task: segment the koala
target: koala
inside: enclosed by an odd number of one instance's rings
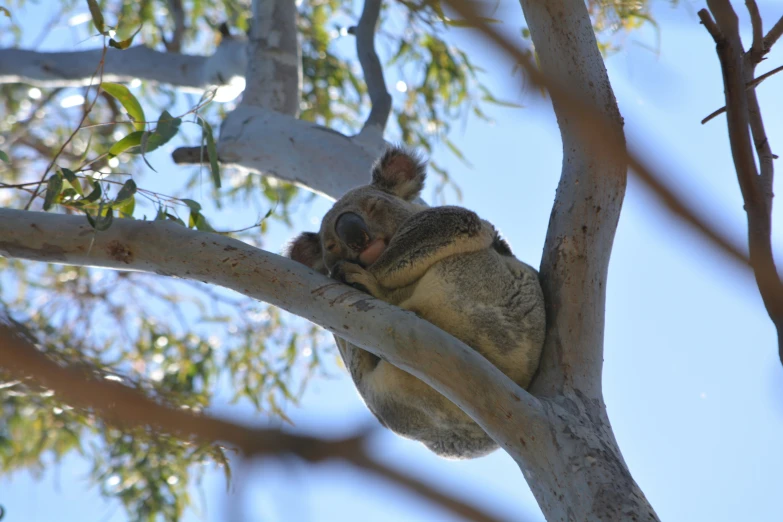
[[[544,300],[536,269],[514,258],[509,246],[492,225],[469,210],[456,206],[426,207],[419,198],[426,177],[426,164],[415,154],[399,147],[390,147],[372,167],[370,184],[348,191],[324,216],[319,233],[305,232],[290,242],[288,257],[384,301],[410,311],[455,336],[481,354],[519,385],[527,388],[538,365],[545,334]],[[494,450],[498,446],[467,414],[427,384],[371,353],[335,336],[339,352],[363,401],[383,425],[402,436],[419,441],[439,456],[462,459],[480,457]]]

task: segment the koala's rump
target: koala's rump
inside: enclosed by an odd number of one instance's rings
[[[398,305],[403,308],[411,310],[474,348],[518,384],[527,387],[537,365],[544,334],[544,318],[540,313],[543,300],[535,271],[514,258],[502,256],[490,249],[452,256],[433,265],[415,285],[410,297]]]

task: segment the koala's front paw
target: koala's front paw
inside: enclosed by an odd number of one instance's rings
[[[342,260],[337,262],[331,271],[330,276],[334,279],[367,293],[377,298],[382,297],[383,292],[375,277],[363,268],[357,264]]]

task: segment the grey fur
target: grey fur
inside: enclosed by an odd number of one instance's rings
[[[474,348],[522,387],[527,387],[537,367],[546,332],[543,296],[536,270],[513,257],[509,246],[497,233],[492,225],[467,209],[451,206],[428,208],[415,203],[423,185],[424,167],[420,159],[402,149],[393,148],[373,168],[371,184],[353,190],[340,199],[324,217],[319,234],[305,233],[295,239],[289,250],[290,257],[369,293],[375,297],[416,313]],[[378,357],[335,336],[341,355],[362,398],[383,425],[403,436],[420,441],[438,455],[451,458],[472,458],[487,454],[498,447],[477,424],[446,398],[421,381]],[[349,247],[335,232],[335,221],[346,212],[355,213],[363,219],[368,235],[368,244],[380,237],[387,245],[380,256],[366,267],[361,267],[360,252]]]

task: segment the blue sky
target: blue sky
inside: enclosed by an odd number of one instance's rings
[[[629,185],[610,266],[607,298],[604,389],[611,422],[628,466],[663,521],[779,521],[779,473],[783,466],[783,370],[777,360],[775,334],[750,276],[724,260],[700,238],[671,218],[632,176]],[[658,163],[672,185],[744,242],[745,220],[722,115],[705,126],[699,120],[723,104],[723,88],[713,42],[694,15],[703,3],[682,3],[676,10],[659,1],[654,12],[661,29],[660,53],[650,51],[656,37],[650,27],[627,37],[622,51],[606,61],[631,142],[643,143],[645,152]],[[474,166],[467,169],[442,146],[434,157],[449,169],[464,193],[462,203],[501,228],[519,258],[538,266],[562,159],[558,130],[549,106],[534,93],[522,92],[509,64],[496,59],[490,51],[458,30],[452,33],[474,60],[487,68],[487,80],[501,97],[521,102],[525,109],[490,109],[493,126],[470,118],[466,126],[456,125],[452,137]],[[406,492],[332,463],[313,467],[261,460],[242,473],[244,492],[227,491],[220,471],[209,473],[203,482],[199,513],[189,512],[187,522],[223,520],[223,509],[240,499],[244,520],[287,521],[451,521],[450,515]],[[371,441],[378,458],[510,520],[544,520],[514,461],[501,452],[474,461],[456,462],[439,459],[418,444],[384,432]],[[86,479],[87,465],[74,456],[36,481],[26,471],[0,478],[0,503],[6,507],[8,521],[114,522],[127,519],[120,507],[101,499]],[[337,436],[373,420],[345,375],[333,367],[332,378],[312,382],[300,407],[286,410],[300,431]],[[758,91],[773,152],[783,152],[783,73],[764,82]],[[299,230],[314,229],[330,203],[320,200],[296,216],[294,229],[273,226],[265,247],[276,251]],[[216,408],[220,412],[248,423],[265,419],[248,408]],[[770,1],[759,4],[768,27],[783,14],[783,4]],[[524,25],[516,3],[501,17],[512,29]],[[762,73],[783,63],[783,42],[758,71]],[[741,18],[744,42],[750,42],[750,26],[742,2],[734,2]],[[151,160],[165,171],[176,169],[161,150]],[[67,39],[54,34],[43,48],[55,48]],[[779,211],[773,218],[776,245],[780,241]],[[238,212],[232,216],[248,224],[256,217]]]

